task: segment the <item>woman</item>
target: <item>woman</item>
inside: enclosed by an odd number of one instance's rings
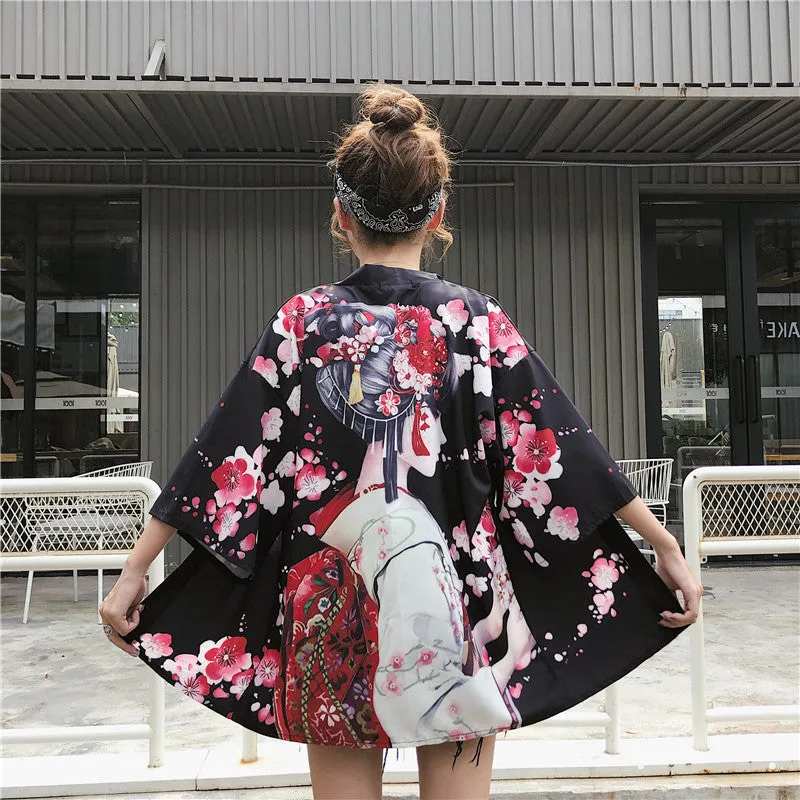
[[[432,239],[453,240],[443,221],[451,163],[440,130],[418,99],[399,88],[375,86],[361,97],[361,119],[345,132],[332,162],[335,194],[332,232],[352,249],[361,266],[340,282],[299,293],[282,306],[238,371],[163,491],[122,575],[100,609],[109,639],[207,707],[265,735],[307,743],[315,798],[380,798],[382,750],[390,746],[417,746],[422,798],[488,797],[495,733],[547,718],[598,692],[655,653],[695,619],[701,591],[674,539],[651,514],[542,362],[494,298],[419,270],[422,252]],[[192,554],[143,604],[146,568],[176,530],[196,547]],[[624,533],[614,514],[640,533],[658,553],[655,572]]]

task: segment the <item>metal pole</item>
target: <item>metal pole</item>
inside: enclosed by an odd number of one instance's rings
[[[620,733],[621,725],[620,716],[619,685],[618,682],[607,687],[605,691],[605,706],[608,717],[608,721],[606,725],[606,753],[611,754],[618,754],[620,751]]]
[[[689,633],[692,709],[694,749],[702,751],[709,750],[708,737],[706,683],[706,668],[704,646],[703,607],[702,598],[699,605],[697,621],[690,627]],[[697,579],[701,581],[701,554],[700,550],[701,522],[700,490],[703,484],[694,471],[685,478],[683,489],[684,531],[685,557],[689,567]]]
[[[252,763],[258,760],[258,737],[256,733],[247,729],[243,729],[242,738],[242,755],[241,759],[242,763]]]
[[[155,672],[151,672],[149,679],[150,683],[149,691],[150,695],[149,724],[150,730],[149,753],[149,761],[148,766],[152,768],[163,766],[164,760],[165,725],[165,680]],[[164,555],[162,551],[152,563],[148,571],[149,581],[149,591],[151,591],[163,581],[164,575]]]

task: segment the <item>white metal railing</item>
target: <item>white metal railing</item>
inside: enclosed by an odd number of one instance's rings
[[[0,482],[0,572],[20,572],[42,570],[121,569],[148,516],[148,511],[160,493],[159,485],[144,477],[11,479]],[[98,725],[4,730],[0,732],[0,744],[30,744],[34,743],[142,739],[149,739],[149,766],[155,767],[163,765],[164,745],[164,681],[153,672],[149,677],[149,718],[147,724]],[[164,558],[162,554],[154,560],[147,573],[151,592],[164,578]],[[105,520],[102,538],[93,527],[98,519]]]
[[[698,468],[687,476],[683,488],[684,530],[686,559],[696,578],[701,579],[701,565],[711,555],[800,553],[800,466],[724,466]],[[695,750],[709,750],[708,723],[742,720],[799,720],[800,705],[726,707],[709,709],[707,703],[702,600],[697,621],[690,629],[693,732]]]

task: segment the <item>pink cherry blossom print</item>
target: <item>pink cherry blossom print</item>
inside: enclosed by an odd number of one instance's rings
[[[462,522],[459,526],[455,527],[452,532],[456,546],[469,553],[470,549],[470,539],[466,527],[466,523]]]
[[[396,695],[403,695],[403,688],[397,675],[390,673],[387,676],[384,686],[385,692]]]
[[[503,411],[500,415],[500,431],[502,448],[514,447],[517,443],[519,434],[519,420],[509,411]]]
[[[236,534],[239,528],[238,522],[242,517],[242,513],[238,511],[236,506],[230,503],[218,509],[212,528],[221,541]]]
[[[251,533],[240,542],[239,547],[240,550],[246,552],[252,551],[255,547],[257,542],[257,538],[255,533]]]
[[[526,496],[526,478],[520,473],[514,470],[507,470],[504,475],[503,490],[503,497],[505,505],[510,508],[515,508],[521,505]]]
[[[472,545],[472,558],[476,561],[486,560],[491,557],[493,549],[489,534],[479,526],[476,530],[471,539]]]
[[[526,547],[532,548],[534,544],[531,536],[524,524],[520,520],[516,519],[511,523],[514,536],[518,543]]]
[[[526,483],[524,494],[524,501],[526,506],[529,506],[537,517],[543,516],[545,512],[545,508],[552,500],[552,493],[547,483],[543,481],[532,479],[529,475],[529,479]]]
[[[300,366],[300,355],[296,339],[291,337],[282,341],[278,346],[276,350],[276,354],[282,365],[281,368],[282,372],[288,377]]]
[[[405,658],[403,653],[398,652],[392,655],[389,660],[390,665],[394,669],[400,669],[404,666]]]
[[[275,480],[263,489],[259,497],[259,501],[262,507],[271,514],[275,514],[285,504],[285,495],[280,486],[279,481]]]
[[[267,688],[272,688],[275,684],[278,674],[280,653],[275,649],[269,649],[264,646],[262,658],[254,657],[254,681],[256,686],[263,686]]]
[[[274,360],[270,358],[265,358],[261,356],[257,356],[253,363],[253,370],[264,378],[270,386],[277,387],[279,381],[278,376],[278,371],[277,366]]]
[[[240,501],[254,496],[256,489],[257,467],[254,458],[250,457],[244,447],[238,446],[234,455],[226,458],[224,462],[212,472],[211,478],[218,488],[214,495],[217,505],[221,507],[230,503],[238,505]],[[260,463],[262,449],[259,447],[254,455],[258,457]]]
[[[294,416],[299,416],[300,410],[301,389],[300,385],[294,387],[286,401],[286,404]]]
[[[164,670],[170,673],[175,681],[181,681],[198,675],[201,671],[201,666],[196,655],[192,654],[181,654],[164,662],[162,666]]]
[[[252,659],[250,654],[245,652],[246,642],[245,637],[225,637],[217,642],[207,641],[201,647],[199,656],[202,663],[205,676],[213,683],[217,683],[221,681],[231,681],[234,675],[250,668]]]
[[[538,430],[534,424],[522,424],[519,429],[519,438],[513,449],[515,455],[514,464],[519,471],[525,473],[531,473],[535,472],[541,475],[547,475],[551,468],[551,460],[558,454],[558,449],[553,431],[549,429]]]
[[[596,593],[593,598],[593,601],[600,615],[604,616],[610,612],[608,611],[613,611],[612,607],[615,599],[612,590],[605,590],[607,591]]]
[[[430,665],[434,661],[436,654],[434,650],[427,648],[420,651],[417,661],[418,666],[426,666]]]
[[[472,323],[467,330],[467,338],[474,340],[479,347],[489,347],[489,321],[487,316],[473,316]]]
[[[315,465],[307,463],[295,477],[296,496],[300,499],[306,498],[311,501],[319,500],[322,494],[330,485],[330,481],[327,477],[325,467],[321,465]]]
[[[506,352],[511,346],[525,346],[522,338],[505,313],[496,305],[488,303],[488,323],[489,345],[491,351],[499,350]]]
[[[503,363],[506,367],[511,368],[528,356],[528,352],[527,347],[523,345],[512,345],[507,348]],[[534,407],[539,408],[538,404],[534,403]]]
[[[297,339],[302,339],[304,335],[304,318],[306,309],[313,305],[313,300],[309,297],[302,295],[297,295],[285,303],[278,312],[276,321],[273,326],[274,331],[284,336],[291,336]]]
[[[233,694],[240,699],[243,693],[253,680],[254,670],[252,669],[248,669],[236,674],[231,681],[231,694]]]
[[[487,445],[493,443],[496,439],[496,424],[494,420],[489,418],[482,418],[479,423],[482,441]]]
[[[448,712],[454,719],[458,719],[462,715],[462,710],[458,703],[452,701],[448,706]]]
[[[472,590],[473,594],[477,597],[481,597],[488,589],[488,581],[486,577],[476,576],[473,573],[466,576],[466,583]]]
[[[591,581],[594,586],[601,590],[611,589],[614,583],[619,579],[620,574],[616,562],[602,558],[597,558],[590,570],[592,576]]]
[[[384,416],[395,416],[398,412],[400,401],[400,395],[396,393],[391,389],[387,389],[387,391],[379,397],[379,399],[374,403]]]
[[[279,440],[283,423],[281,412],[280,408],[274,407],[263,414],[261,419],[263,438],[267,441]]]
[[[518,699],[520,697],[522,690],[522,682],[517,682],[517,683],[508,687],[509,692],[514,699]]]
[[[276,473],[281,477],[292,477],[296,474],[295,455],[292,451],[286,453],[276,467]]]
[[[588,626],[584,623],[579,623],[577,626],[578,637],[582,638],[588,631]]]
[[[464,305],[463,301],[459,299],[455,299],[444,304],[440,304],[437,308],[437,312],[445,326],[446,326],[455,334],[459,333],[469,320],[469,314]]]
[[[555,506],[551,511],[545,529],[547,532],[564,540],[576,541],[579,537],[578,520],[578,515],[577,510],[573,507],[562,508],[561,506]]]
[[[273,725],[275,722],[275,718],[272,712],[270,703],[258,710],[257,717],[260,723],[267,725]]]
[[[143,633],[139,640],[141,646],[147,658],[152,660],[172,655],[173,651],[171,644],[172,638],[171,634],[159,633],[153,634]]]
[[[209,694],[210,688],[208,681],[204,675],[200,674],[193,676],[188,676],[182,677],[176,685],[187,697],[198,702],[202,703],[207,695]]]

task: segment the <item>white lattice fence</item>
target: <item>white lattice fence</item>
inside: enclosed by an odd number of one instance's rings
[[[724,466],[699,468],[688,475],[683,485],[685,550],[688,563],[695,575],[702,580],[701,565],[711,555],[800,553],[800,466]],[[707,708],[703,610],[701,602],[698,620],[689,630],[690,639],[694,744],[697,750],[709,750],[708,723],[750,720],[800,720],[800,707],[796,705]]]
[[[13,479],[0,482],[0,572],[29,572],[26,617],[33,572],[41,570],[121,569],[148,518],[148,511],[160,493],[158,485],[144,477],[82,477],[63,479]],[[150,739],[150,766],[159,766],[163,761],[164,733],[164,682],[154,673],[149,677],[150,691],[149,721],[145,724],[97,725],[3,730],[0,734],[0,743],[23,744],[121,739]],[[163,580],[164,559],[162,554],[155,559],[148,572],[150,591]]]

